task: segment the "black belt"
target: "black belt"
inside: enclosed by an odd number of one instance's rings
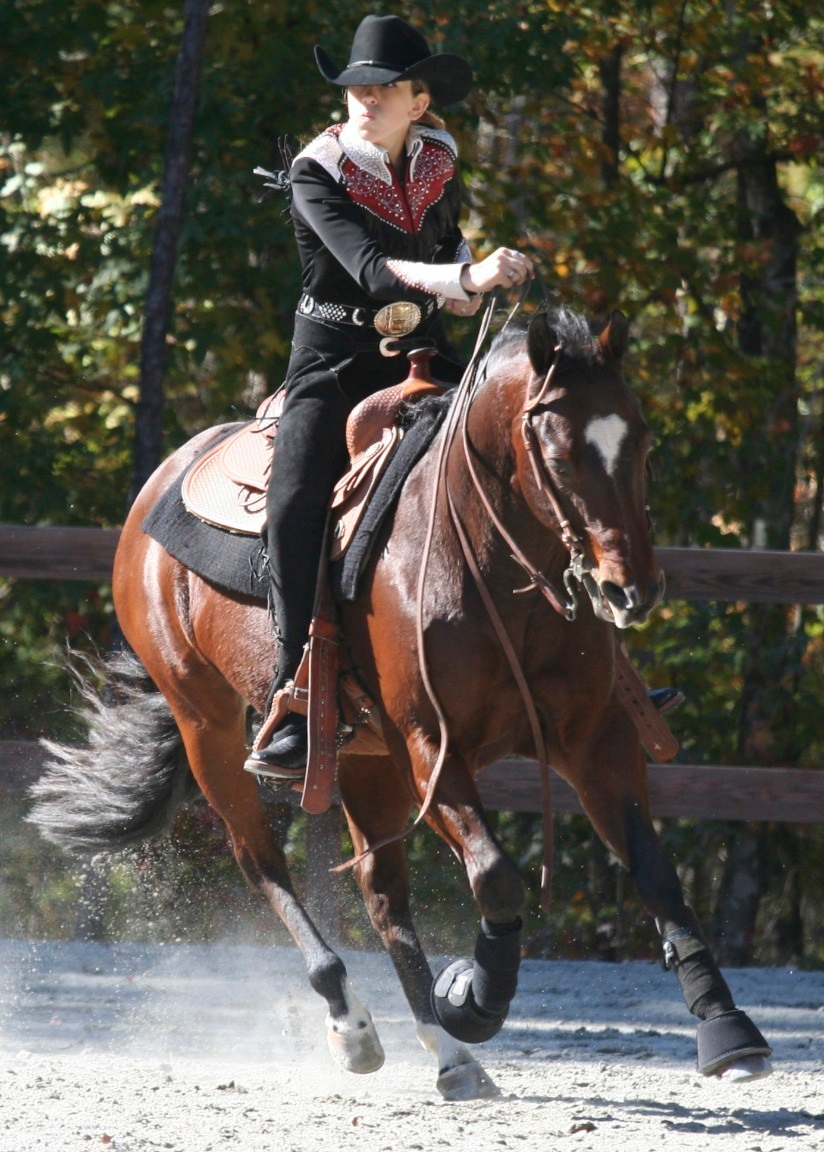
[[[382,336],[401,336],[409,334],[438,310],[440,303],[437,298],[421,303],[402,301],[389,304],[377,309],[319,301],[307,294],[302,294],[297,308],[298,314],[336,323],[348,324],[358,327],[374,326]]]

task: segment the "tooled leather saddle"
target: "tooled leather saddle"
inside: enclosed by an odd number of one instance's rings
[[[253,536],[259,535],[265,520],[267,486],[285,391],[281,389],[263,401],[253,419],[204,454],[189,468],[180,491],[187,511],[207,523],[234,533]],[[403,405],[428,395],[439,394],[444,390],[429,378],[427,364],[431,352],[426,350],[410,352],[410,374],[404,382],[369,396],[354,408],[348,420],[346,437],[351,466],[335,486],[332,498],[332,532],[330,560],[341,558],[351,542],[379,480],[404,435],[396,420]]]

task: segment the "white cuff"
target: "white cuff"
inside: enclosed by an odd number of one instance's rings
[[[388,259],[385,264],[395,276],[409,286],[432,295],[454,300],[469,301],[470,295],[461,287],[460,278],[465,264],[431,264],[401,260]]]

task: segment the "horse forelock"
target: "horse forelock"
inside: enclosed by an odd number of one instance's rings
[[[554,333],[557,343],[562,347],[562,354],[565,359],[591,364],[597,357],[599,349],[590,321],[582,314],[568,307],[562,307],[547,312],[546,317],[547,328]]]
[[[577,364],[591,365],[599,358],[600,348],[591,324],[587,317],[571,308],[564,306],[548,310],[545,315],[545,323],[561,350],[559,370]],[[495,337],[485,362],[487,373],[494,373],[502,362],[509,362],[520,352],[527,354],[529,318],[517,318],[511,322]]]

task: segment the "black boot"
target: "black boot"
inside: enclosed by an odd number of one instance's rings
[[[685,696],[679,689],[672,687],[666,687],[658,689],[649,690],[649,699],[660,715],[663,715],[672,711],[679,707],[685,700]]]
[[[269,742],[263,746],[252,750],[244,763],[244,769],[256,775],[287,783],[301,783],[305,775],[308,752],[308,734],[306,717],[297,713],[289,713],[273,734]]]
[[[257,776],[263,776],[288,783],[301,783],[305,774],[308,750],[308,737],[306,716],[288,710],[274,727],[273,713],[276,709],[278,698],[293,692],[295,678],[303,658],[303,646],[299,643],[286,644],[282,635],[278,637],[278,660],[264,718],[252,748],[244,763],[244,769]]]

